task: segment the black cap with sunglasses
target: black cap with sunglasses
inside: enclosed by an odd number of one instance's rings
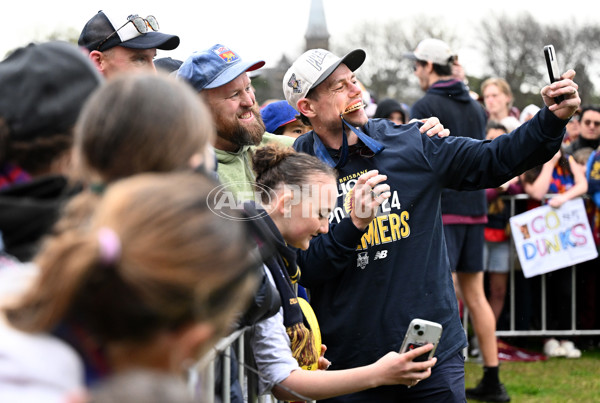
[[[173,50],[179,46],[180,40],[178,36],[158,32],[159,26],[155,16],[141,17],[137,15],[131,15],[126,18],[116,20],[107,16],[103,11],[99,11],[96,15],[89,20],[84,27],[77,43],[81,46],[87,48],[90,52],[96,50],[101,51],[105,51],[116,46],[120,46],[135,49],[148,49],[155,48],[165,50]]]

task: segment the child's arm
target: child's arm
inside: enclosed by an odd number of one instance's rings
[[[556,164],[560,157],[560,150],[553,158],[545,163],[544,164],[540,173],[536,179],[531,183],[523,182],[524,191],[532,198],[538,200],[542,200],[548,192],[549,187],[552,180],[552,174]]]
[[[429,351],[434,347],[431,343],[402,354],[391,352],[372,364],[360,367],[342,370],[324,371],[320,370],[312,371],[299,369],[291,372],[289,376],[280,384],[286,388],[296,392],[303,397],[318,400],[356,392],[379,386],[401,384],[413,386],[420,380],[427,378],[431,375],[431,369],[437,361],[435,357],[429,360],[421,362],[413,362],[414,358]],[[273,395],[280,400],[298,400],[299,397],[276,385],[272,390]]]
[[[574,177],[574,185],[569,189],[563,193],[551,198],[547,203],[552,207],[557,208],[567,201],[583,195],[587,192],[588,184],[585,174],[585,168],[580,164],[576,162],[572,156],[568,156],[569,165]]]

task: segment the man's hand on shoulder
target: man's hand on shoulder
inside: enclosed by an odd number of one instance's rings
[[[419,130],[423,133],[430,137],[437,135],[437,136],[441,138],[449,136],[450,130],[446,128],[442,125],[437,117],[431,117],[427,119],[413,119],[408,123],[420,122],[424,123]]]

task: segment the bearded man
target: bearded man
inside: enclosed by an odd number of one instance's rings
[[[177,72],[177,77],[183,79],[192,85],[200,94],[211,110],[217,133],[217,137],[214,146],[218,162],[217,172],[221,181],[238,201],[253,199],[254,190],[253,186],[254,176],[251,165],[251,152],[257,146],[274,141],[291,146],[294,139],[265,132],[265,126],[262,120],[251,82],[247,72],[256,70],[264,66],[265,61],[243,61],[240,55],[219,43],[206,50],[195,52],[185,60]]]

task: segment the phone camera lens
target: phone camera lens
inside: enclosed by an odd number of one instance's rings
[[[416,333],[420,336],[421,336],[425,333],[421,330],[420,330]]]
[[[420,329],[420,325],[419,324],[415,324],[417,325],[414,325],[414,329],[416,330]]]

